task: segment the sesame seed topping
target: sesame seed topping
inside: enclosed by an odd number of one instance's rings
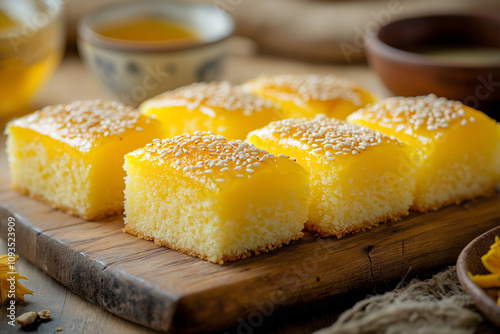
[[[300,105],[310,100],[318,100],[323,101],[340,99],[349,101],[358,107],[363,105],[360,92],[361,88],[354,83],[342,78],[331,75],[297,74],[286,74],[284,75],[262,75],[253,80],[245,86],[251,89],[262,90],[266,91],[271,95],[275,94],[280,96],[281,100],[292,101],[298,105]]]
[[[88,152],[91,148],[95,140],[99,137],[119,136],[127,129],[138,131],[143,129],[136,126],[140,117],[148,118],[142,115],[133,108],[117,102],[102,100],[91,100],[87,101],[75,101],[66,105],[61,104],[46,107],[40,110],[13,121],[12,125],[30,129],[64,142],[73,147],[77,148],[83,152]]]
[[[324,156],[330,161],[335,161],[333,155],[350,154],[354,155],[367,150],[369,147],[379,145],[383,142],[390,141],[399,143],[396,139],[391,139],[383,134],[370,129],[343,121],[327,117],[323,115],[317,115],[314,119],[302,118],[293,118],[272,122],[265,127],[251,133],[262,138],[272,138],[285,145],[290,145],[297,146],[302,150],[312,153],[319,153],[324,152]],[[296,133],[300,133],[301,140],[297,141]],[[287,156],[281,154],[277,156]]]
[[[194,137],[189,134],[180,135],[168,140],[155,140],[153,145],[147,145],[143,148],[130,153],[148,160],[155,161],[159,164],[168,164],[172,167],[191,177],[196,177],[209,185],[214,186],[218,183],[228,182],[231,176],[236,177],[240,177],[249,176],[255,173],[257,168],[262,168],[263,165],[274,164],[273,159],[278,159],[273,155],[254,146],[241,141],[230,141],[219,135],[216,135],[210,132],[199,132]],[[196,146],[191,146],[196,136],[195,140],[205,139],[210,142],[215,152],[210,152],[205,148],[200,148]],[[189,148],[186,152],[182,149]]]
[[[386,99],[359,110],[349,116],[348,120],[356,120],[361,119],[380,124],[384,127],[393,129],[396,133],[404,130],[405,134],[413,135],[413,131],[422,128],[432,132],[447,128],[452,124],[458,123],[463,126],[467,124],[465,107],[461,102],[448,100],[444,98],[439,98],[433,94],[415,97],[396,97]],[[469,121],[472,121],[473,117],[469,117]]]
[[[160,95],[148,101],[151,106],[160,106],[164,107],[177,106],[185,106],[191,110],[198,109],[211,117],[216,117],[216,112],[209,107],[221,108],[230,112],[240,111],[245,115],[250,115],[268,109],[277,109],[277,106],[272,102],[249,93],[240,86],[236,86],[226,81],[221,82],[196,83],[173,90]],[[196,137],[200,135],[195,133]]]

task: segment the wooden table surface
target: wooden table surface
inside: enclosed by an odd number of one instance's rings
[[[18,303],[17,315],[30,311],[49,309],[52,313],[52,320],[39,326],[37,333],[54,333],[57,327],[61,327],[64,333],[152,333],[152,331],[119,318],[86,301],[73,293],[39,269],[21,257],[16,267],[20,273],[31,280],[21,282],[36,293],[32,296],[26,295],[26,302]],[[252,43],[242,39],[234,39],[223,79],[238,83],[263,73],[330,73],[339,75],[355,81],[381,96],[386,96],[388,93],[373,72],[365,65],[344,66],[327,64],[316,64],[259,55]],[[70,53],[64,59],[61,65],[53,77],[37,95],[34,102],[34,107],[39,108],[50,104],[65,103],[78,99],[113,98],[104,91],[85,68],[75,54]],[[265,326],[267,333],[308,333],[327,326],[333,322],[341,311],[359,299],[364,298],[364,293],[359,293],[344,300],[341,307],[330,305],[322,307],[323,311],[302,309],[285,315],[277,315],[268,320]],[[0,314],[0,333],[20,333],[20,327],[13,328],[6,324],[6,308],[2,307]],[[6,254],[6,243],[0,238],[0,254]],[[2,136],[0,155],[6,154]],[[23,243],[22,236],[17,235],[17,243]]]

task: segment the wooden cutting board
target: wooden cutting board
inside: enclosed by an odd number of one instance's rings
[[[303,305],[335,295],[401,278],[409,271],[413,274],[455,262],[460,250],[470,241],[480,234],[500,224],[500,193],[488,199],[480,199],[427,214],[413,214],[401,222],[385,224],[367,231],[339,239],[321,239],[308,234],[302,239],[280,249],[222,266],[197,259],[121,232],[123,221],[121,216],[99,222],[89,222],[64,214],[50,207],[10,190],[8,172],[3,161],[0,165],[0,207],[1,233],[5,239],[8,216],[16,219],[16,246],[19,253],[77,294],[118,316],[157,330],[172,332],[203,332],[227,329],[232,326],[244,332],[255,331],[265,319],[281,309],[299,304]]]

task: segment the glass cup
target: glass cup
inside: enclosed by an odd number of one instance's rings
[[[0,118],[17,113],[21,113],[28,110],[30,100],[37,88],[54,72],[62,57],[64,45],[64,25],[62,12],[64,0],[0,0]]]

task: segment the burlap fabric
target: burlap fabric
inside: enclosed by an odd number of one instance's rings
[[[384,294],[373,296],[359,302],[352,308],[344,312],[339,318],[337,322],[330,327],[320,330],[316,334],[378,334],[382,333],[389,334],[449,334],[499,333],[500,329],[496,328],[480,314],[469,297],[463,290],[457,278],[455,266],[450,266],[445,270],[435,275],[429,280],[423,280],[414,279],[404,285]]]

